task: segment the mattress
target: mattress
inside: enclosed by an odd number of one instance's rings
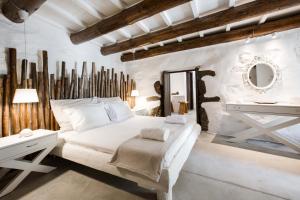
[[[164,127],[168,128],[173,131],[180,129],[184,131],[192,132],[193,128],[196,124],[191,121],[184,125],[174,124],[168,124],[164,122],[165,118],[159,117],[139,116],[135,116],[123,122],[116,123],[112,123],[106,126],[101,127],[81,132],[71,131],[60,133],[59,136],[60,146],[63,146],[64,143],[68,143],[70,144],[77,145],[91,149],[101,152],[113,155],[114,153],[122,143],[133,137],[134,137],[140,133],[141,129],[146,128],[160,128]],[[184,138],[179,138],[175,141],[165,157],[165,167],[167,167],[186,140],[189,134],[181,134],[185,136]]]

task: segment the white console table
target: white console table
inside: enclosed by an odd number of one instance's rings
[[[293,105],[271,104],[261,104],[250,103],[246,104],[226,104],[226,110],[229,114],[237,119],[242,121],[253,128],[251,128],[235,134],[233,139],[227,140],[230,142],[237,142],[248,139],[265,134],[269,136],[280,143],[284,144],[298,152],[300,152],[300,146],[299,142],[287,137],[285,137],[278,133],[277,130],[292,126],[300,123],[300,105]],[[246,114],[265,115],[271,115],[282,116],[295,117],[292,119],[288,119],[285,117],[279,118],[272,121],[264,124],[252,118]]]
[[[57,132],[45,130],[36,130],[32,136],[26,137],[20,137],[19,134],[14,135],[2,138],[0,138],[0,166],[2,170],[9,169],[15,169],[22,170],[11,182],[0,191],[0,197],[4,196],[12,191],[32,172],[36,172],[47,173],[55,169],[55,167],[47,166],[39,164],[57,144]],[[23,157],[30,154],[34,153],[39,152],[37,156],[31,161],[24,160]],[[1,174],[6,174],[5,173],[0,173]]]

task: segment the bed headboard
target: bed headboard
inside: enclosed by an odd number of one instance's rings
[[[114,68],[106,69],[102,66],[100,71],[97,70],[95,63],[92,63],[92,68],[90,74],[88,71],[87,61],[83,63],[81,75],[80,76],[75,68],[71,70],[70,75],[66,69],[66,63],[62,61],[60,73],[56,75],[48,73],[48,56],[47,51],[42,51],[42,72],[37,72],[37,68],[36,63],[27,64],[27,60],[23,59],[21,66],[21,72],[20,83],[18,83],[17,70],[17,50],[13,48],[9,48],[7,52],[8,62],[8,73],[5,75],[0,75],[0,136],[7,136],[11,134],[19,133],[23,128],[58,130],[59,128],[50,107],[50,99],[71,99],[97,97],[115,97],[119,96],[122,100],[131,102],[130,93],[136,87],[134,79],[130,79],[128,74],[126,75],[122,72],[116,73]],[[39,103],[35,104],[12,104],[14,93],[16,88],[32,88],[37,89],[39,99]]]

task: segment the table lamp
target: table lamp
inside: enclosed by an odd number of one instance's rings
[[[131,93],[131,101],[130,106],[132,110],[135,106],[135,98],[139,96],[139,91],[137,90],[132,90]]]
[[[15,94],[13,99],[13,103],[15,104],[26,103],[35,103],[39,102],[39,100],[36,89],[16,89]],[[23,129],[20,133],[20,137],[27,137],[32,135],[33,134],[31,129]]]

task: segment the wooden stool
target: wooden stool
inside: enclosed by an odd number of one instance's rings
[[[178,103],[180,104],[179,107],[179,112],[177,112],[181,115],[185,115],[183,114],[188,113],[188,102],[182,101]]]

